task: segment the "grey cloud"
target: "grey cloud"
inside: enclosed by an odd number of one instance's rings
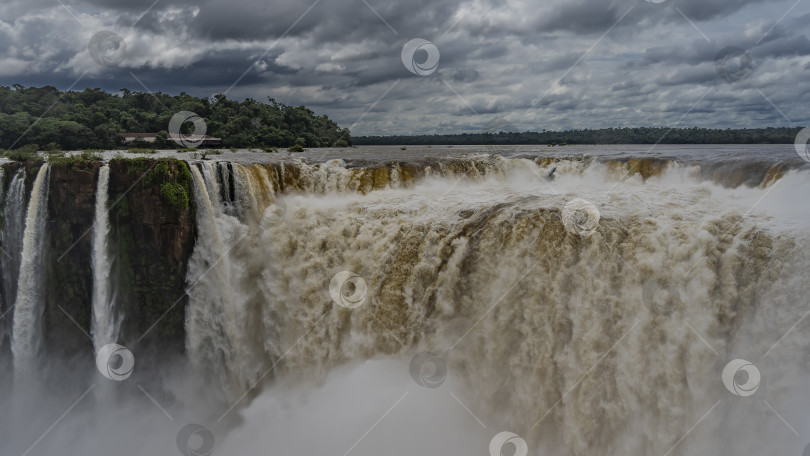
[[[719,78],[712,61],[711,65],[708,63],[699,67],[690,67],[678,69],[673,73],[666,73],[659,76],[655,81],[657,85],[662,86],[697,85],[712,85],[719,82]]]
[[[304,17],[291,27],[314,2],[239,0],[162,0],[132,28],[132,24],[154,1],[73,0],[69,4],[87,28],[83,28],[56,3],[11,1],[0,6],[0,64],[9,61],[7,73],[0,73],[0,83],[68,86],[86,69],[92,69],[76,87],[143,90],[130,71],[152,90],[206,96],[226,90],[245,72],[245,76],[227,96],[263,100],[270,96],[293,105],[305,104],[348,127],[376,102],[376,106],[353,128],[354,134],[476,131],[497,115],[524,130],[672,124],[685,115],[684,125],[735,126],[783,125],[787,123],[760,94],[760,89],[795,122],[809,121],[802,98],[810,92],[810,83],[802,77],[809,68],[808,10],[800,6],[775,27],[774,23],[794,2],[789,0],[766,3],[761,0],[670,0],[658,5],[639,0],[549,0],[541,3],[528,0],[417,0],[366,0],[394,28],[394,32],[361,0],[322,0]],[[87,39],[99,29],[111,29],[127,37],[129,53],[120,68],[98,68],[87,55]],[[399,60],[403,43],[416,36],[434,42],[442,54],[437,72],[424,78],[410,73]],[[745,81],[727,85],[713,69],[716,52],[730,44],[749,49],[757,70]],[[710,35],[708,42],[675,10],[676,6]],[[600,42],[595,41],[629,9],[630,13]],[[710,88],[708,95],[689,113],[689,109]]]
[[[810,55],[810,42],[806,36],[802,35],[800,36],[794,36],[769,42],[760,47],[758,47],[751,51],[751,54],[762,59]]]
[[[717,52],[720,48],[715,45],[702,41],[694,40],[686,45],[682,44],[678,45],[657,46],[647,49],[644,54],[643,64],[659,64],[661,63],[694,65],[713,60]]]
[[[479,79],[480,75],[478,71],[472,68],[462,68],[455,70],[451,73],[450,78],[453,82],[473,82]]]
[[[155,0],[128,0],[124,1],[116,0],[84,0],[80,3],[96,7],[103,10],[111,10],[121,12],[142,12],[147,10],[151,5],[155,4]],[[162,0],[155,5],[160,7],[173,6],[187,6],[207,3],[207,1],[181,0]],[[70,3],[77,3],[75,2],[67,2]]]
[[[632,5],[632,1],[625,1],[619,2],[615,1],[595,2],[587,0],[573,0],[562,2],[547,15],[540,16],[535,24],[536,29],[545,31],[564,30],[584,33],[605,30],[615,23]]]
[[[720,17],[736,12],[746,5],[757,3],[769,3],[765,0],[685,0],[676,2],[669,1],[679,8],[689,17],[693,20],[703,21]]]

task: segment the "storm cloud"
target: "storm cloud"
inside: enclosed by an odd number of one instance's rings
[[[351,129],[354,135],[480,132],[495,120],[525,130],[650,126],[758,127],[805,125],[809,123],[810,70],[810,5],[791,0],[534,0],[308,0],[304,1],[260,0],[6,0],[0,7],[0,84],[53,85],[59,88],[182,92],[207,97],[220,92],[233,99],[274,99],[292,105],[305,105]],[[119,35],[126,50],[111,62],[93,58],[87,44],[101,30]],[[422,47],[403,63],[403,45],[416,38],[432,43],[438,52],[438,67],[412,72],[405,65],[423,65],[431,47]],[[747,54],[725,61],[716,62],[722,50],[731,48]],[[111,42],[105,42],[101,52],[116,54]]]

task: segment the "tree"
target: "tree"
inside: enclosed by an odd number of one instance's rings
[[[223,144],[238,147],[265,148],[286,147],[296,144],[296,139],[308,148],[332,144],[341,137],[351,145],[349,132],[324,116],[318,116],[304,106],[290,107],[270,97],[265,104],[249,98],[241,102],[230,100],[223,94],[215,94],[212,100],[194,97],[184,93],[175,96],[159,93],[144,93],[121,89],[118,96],[96,89],[61,92],[52,87],[24,87],[16,83],[13,87],[0,86],[0,148],[18,147],[32,143],[44,144],[55,143],[64,149],[99,148],[110,148],[122,145],[121,132],[166,132],[171,118],[179,111],[191,111],[205,119],[208,135],[223,138]],[[159,137],[155,147],[172,147],[170,140],[164,145]]]

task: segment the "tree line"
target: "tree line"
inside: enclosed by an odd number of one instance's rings
[[[542,131],[482,133],[445,134],[405,136],[363,136],[352,138],[355,145],[520,145],[558,145],[577,144],[586,145],[611,144],[792,144],[801,128],[777,127],[746,129],[729,129],[640,127],[631,128],[582,129],[563,131]]]
[[[206,120],[207,135],[221,138],[223,147],[235,148],[318,147],[346,147],[352,144],[349,130],[340,127],[325,115],[317,115],[305,106],[288,106],[269,97],[265,104],[249,98],[240,102],[229,100],[222,93],[210,98],[199,98],[183,93],[174,96],[162,93],[143,93],[122,89],[117,95],[98,89],[88,89],[81,91],[61,91],[52,86],[38,87],[26,87],[16,84],[10,87],[0,86],[0,149],[30,148],[34,145],[42,150],[114,149],[125,146],[120,133],[158,133],[155,144],[136,141],[133,147],[176,148],[175,141],[167,140],[169,120],[179,111],[191,111]],[[194,130],[189,122],[184,128]]]

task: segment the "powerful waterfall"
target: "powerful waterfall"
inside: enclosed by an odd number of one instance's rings
[[[111,264],[108,249],[108,236],[110,230],[108,208],[109,166],[104,164],[99,170],[96,194],[95,213],[93,228],[92,262],[93,276],[93,294],[92,309],[93,313],[92,330],[95,351],[107,344],[116,342],[118,325],[114,307],[114,297],[110,296],[110,282]]]
[[[804,172],[763,168],[758,188],[701,180],[701,167],[665,163],[645,177],[634,164],[555,160],[561,177],[552,182],[543,180],[552,164],[532,160],[481,157],[467,162],[443,163],[416,172],[398,164],[385,169],[350,169],[339,161],[313,166],[298,164],[293,180],[276,166],[207,163],[193,170],[200,236],[187,280],[202,285],[192,290],[187,329],[190,356],[208,369],[230,398],[239,398],[271,373],[277,378],[304,372],[317,376],[323,369],[351,360],[421,351],[438,353],[458,380],[469,388],[470,409],[489,411],[488,419],[531,439],[537,454],[566,452],[572,454],[665,454],[722,395],[721,366],[735,357],[746,357],[795,370],[790,360],[802,340],[784,340],[771,352],[780,334],[769,334],[801,318],[806,309],[795,304],[795,296],[805,296],[809,286],[797,271],[806,270],[807,207],[798,210],[795,196],[808,186]],[[326,291],[331,279],[343,270],[360,276],[368,288],[365,304],[353,310],[337,305]],[[586,198],[598,211],[593,234],[566,229],[559,214],[575,198]],[[264,219],[240,209],[238,218],[227,214],[221,196],[229,178],[236,183],[235,207],[257,209]],[[777,429],[781,422],[765,418],[772,411],[756,406],[750,416],[733,419]],[[700,431],[705,437],[724,428],[717,420]],[[773,380],[772,393],[778,397],[791,389]],[[275,191],[286,184],[290,194],[275,201]],[[732,399],[719,415],[731,414]],[[287,214],[279,224],[279,202]]]
[[[21,259],[14,312],[12,352],[13,352],[15,372],[21,374],[31,374],[41,342],[41,332],[43,308],[42,271],[43,241],[47,216],[48,176],[49,167],[46,163],[40,167],[32,189],[26,216]]]
[[[242,318],[237,318],[231,286],[231,271],[228,254],[231,242],[226,246],[223,235],[229,236],[227,216],[222,211],[219,189],[211,166],[204,166],[202,170],[192,165],[191,170],[194,187],[194,197],[197,209],[198,242],[190,262],[190,273],[187,281],[192,285],[189,291],[193,304],[188,307],[186,324],[189,355],[199,370],[214,370],[208,373],[215,376],[220,387],[218,393],[228,390],[230,372],[236,371],[231,358],[241,352],[236,340],[243,328],[238,326]]]
[[[187,262],[184,319],[185,355],[149,372],[135,372],[142,377],[109,381],[116,395],[91,401],[83,397],[100,379],[65,381],[36,403],[48,412],[30,414],[42,432],[66,410],[72,410],[43,440],[36,431],[9,449],[21,454],[36,441],[32,454],[175,454],[182,436],[198,435],[197,446],[216,441],[211,454],[487,454],[493,442],[510,441],[519,455],[524,441],[529,455],[573,455],[800,454],[808,441],[808,324],[810,209],[804,201],[810,189],[807,166],[781,148],[766,157],[756,151],[732,161],[723,153],[683,151],[683,157],[610,154],[604,157],[469,153],[438,157],[361,157],[324,161],[315,156],[266,158],[226,152],[209,161],[187,156],[195,242]],[[152,356],[136,334],[118,338],[117,328],[141,310],[112,307],[110,263],[117,220],[133,208],[111,205],[116,167],[101,166],[97,176],[92,253],[92,333],[94,346],[127,339],[136,360]],[[41,330],[37,272],[44,266],[37,248],[45,230],[48,166],[40,168],[29,199],[14,321],[14,358],[18,367],[33,363]],[[14,237],[15,202],[25,194],[22,170],[7,185],[2,239]],[[15,421],[9,417],[0,422],[0,449]],[[153,218],[168,225],[179,208],[167,209]],[[76,312],[70,328],[79,337],[84,314]],[[15,254],[2,262],[5,293],[7,269]],[[69,383],[71,394],[57,394]],[[545,178],[556,166],[556,179]]]
[[[17,293],[17,286],[25,217],[25,168],[20,168],[14,175],[4,194],[5,204],[3,210],[3,217],[4,223],[2,231],[2,237],[3,249],[0,253],[0,265],[2,277],[3,295],[3,318],[0,324],[3,329],[2,333],[4,340],[7,332],[11,332],[13,320],[13,308]]]

